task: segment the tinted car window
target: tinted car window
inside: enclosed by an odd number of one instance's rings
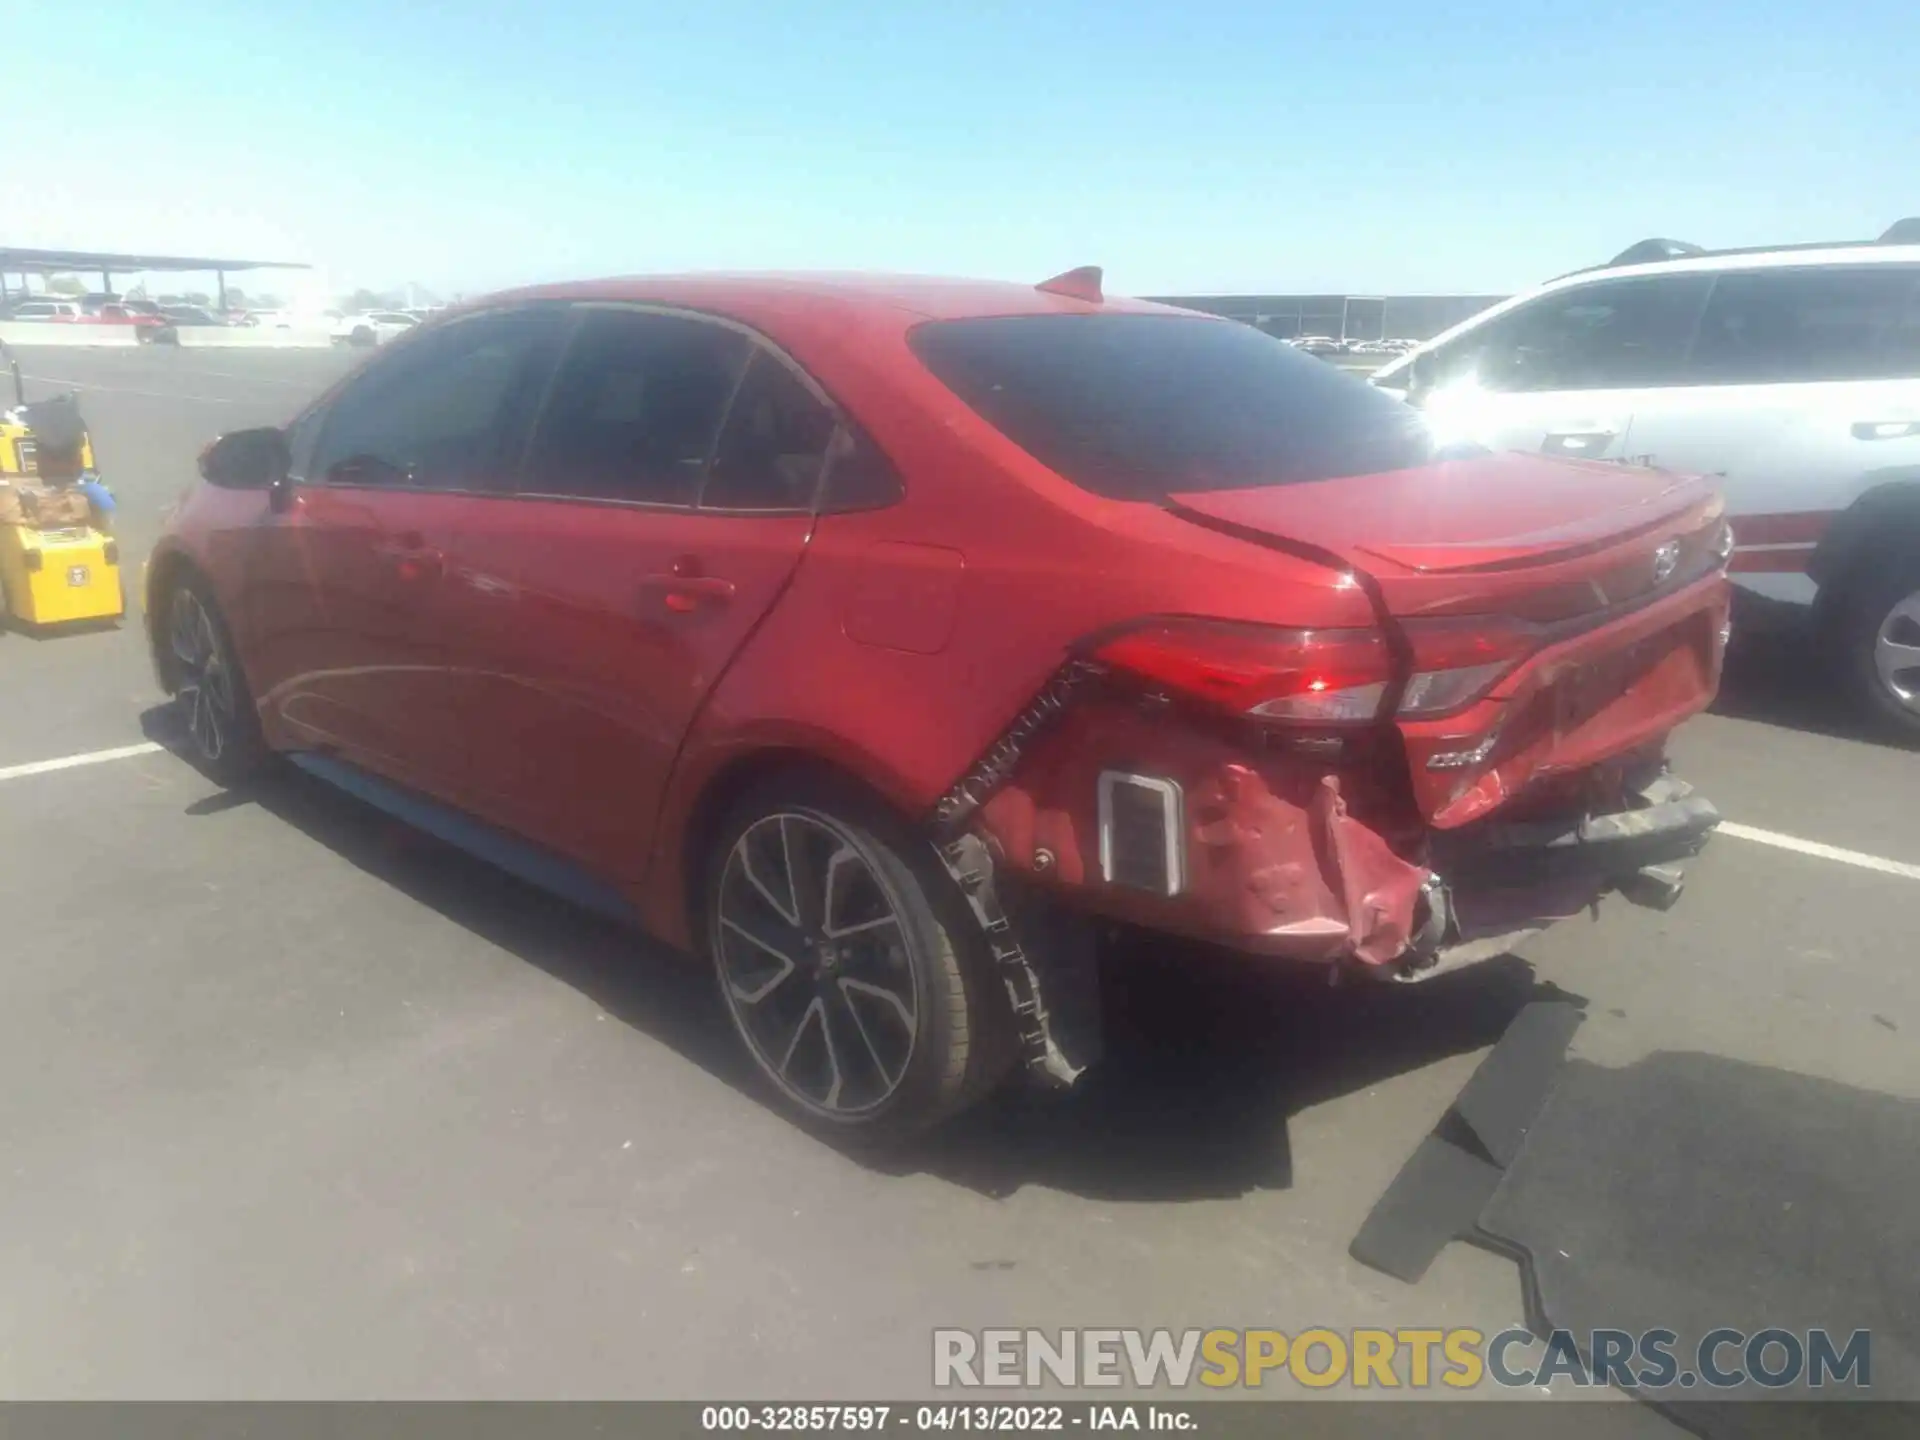
[[[729,410],[700,500],[702,509],[785,510],[811,509],[836,422],[833,414],[786,364],[764,350],[755,351]]]
[[[371,365],[330,405],[306,479],[335,484],[393,484],[440,489],[479,490],[505,488],[559,337],[560,314],[539,308],[472,317],[411,338]]]
[[[1885,374],[1900,378],[1920,378],[1920,270],[1908,269],[1909,285],[1905,306],[1898,313],[1884,340]]]
[[[290,458],[289,475],[296,480],[303,480],[309,477],[315,446],[327,413],[324,408],[315,407],[296,419],[286,430]]]
[[[912,331],[911,346],[934,374],[999,431],[1063,477],[1096,493],[1119,499],[1158,500],[1175,493],[1301,482],[1408,468],[1433,459],[1433,446],[1419,413],[1384,392],[1243,324],[1178,316],[1124,315],[1033,315],[932,322]]]
[[[1916,337],[1916,309],[1920,307],[1920,267],[1879,266],[1757,270],[1722,274],[1704,313],[1694,352],[1693,373],[1698,383],[1752,383],[1864,379],[1920,375],[1920,337]]]
[[[716,324],[680,316],[594,309],[585,313],[564,358],[531,447],[522,490],[533,493],[675,505],[693,505],[751,343],[744,335]]]
[[[1439,358],[1436,377],[1440,384],[1472,375],[1479,385],[1495,391],[1525,392],[1658,386],[1681,383],[1699,312],[1713,283],[1710,276],[1686,274],[1596,282],[1545,295],[1497,318],[1453,342]]]
[[[886,507],[901,499],[905,491],[896,469],[882,451],[858,428],[844,421],[836,430],[829,446],[824,485],[818,508],[822,513],[840,513]]]

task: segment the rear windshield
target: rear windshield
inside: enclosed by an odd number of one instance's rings
[[[1081,487],[1114,499],[1157,501],[1178,493],[1286,484],[1407,469],[1436,458],[1431,438],[1417,411],[1361,380],[1241,323],[1179,316],[1116,314],[991,317],[926,323],[910,333],[914,350],[937,377],[998,430],[1049,468]]]

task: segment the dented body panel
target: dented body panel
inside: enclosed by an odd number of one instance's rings
[[[1006,864],[1059,889],[1071,890],[1106,915],[1260,952],[1324,961],[1349,953],[1384,962],[1403,952],[1412,931],[1413,902],[1426,875],[1418,853],[1397,854],[1386,836],[1400,829],[1403,849],[1417,848],[1419,830],[1382,808],[1373,826],[1354,817],[1353,806],[1386,807],[1391,797],[1368,789],[1363,771],[1345,776],[1315,760],[1276,754],[1254,756],[1243,743],[1106,697],[1076,705],[1030,745],[1014,775],[981,809],[978,820]],[[1152,897],[1102,882],[1096,798],[1101,771],[1115,768],[1168,777],[1183,795],[1186,861],[1181,894]]]
[[[1433,721],[1401,721],[1415,803],[1435,828],[1451,829],[1491,814],[1554,778],[1590,771],[1617,757],[1661,742],[1678,723],[1708,707],[1718,690],[1729,610],[1729,591],[1724,577],[1716,573],[1601,627],[1548,646],[1495,685],[1486,698],[1459,715]],[[1488,745],[1484,760],[1467,767],[1434,768],[1435,758],[1472,753]]]

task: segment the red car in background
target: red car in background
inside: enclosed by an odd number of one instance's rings
[[[150,340],[171,332],[170,322],[149,302],[131,302],[106,301],[83,303],[77,324],[132,326],[141,340]]]
[[[1727,529],[1712,485],[1663,473],[1533,456],[1439,451],[1416,412],[1361,381],[1238,323],[1103,295],[1091,269],[1036,286],[917,279],[794,277],[625,280],[511,292],[436,319],[373,358],[285,428],[230,433],[209,447],[149,566],[146,608],[155,663],[205,769],[232,781],[276,752],[433,832],[708,958],[739,1034],[780,1100],[805,1120],[843,1129],[910,1131],[948,1114],[1017,1067],[1065,1083],[1097,1049],[1090,917],[1383,980],[1415,981],[1485,957],[1612,892],[1664,907],[1718,816],[1665,766],[1666,735],[1714,696],[1727,632]]]

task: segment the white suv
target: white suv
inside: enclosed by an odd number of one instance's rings
[[[1730,569],[1742,587],[1811,610],[1820,637],[1864,706],[1920,737],[1920,242],[1920,224],[1904,220],[1876,242],[1712,252],[1676,242],[1641,242],[1609,265],[1568,275],[1488,309],[1382,368],[1371,379],[1422,407],[1440,435],[1494,446],[1722,476],[1737,547]]]
[[[8,311],[0,315],[0,319],[22,322],[75,321],[81,319],[81,309],[76,303],[56,301],[33,301],[16,304]]]

